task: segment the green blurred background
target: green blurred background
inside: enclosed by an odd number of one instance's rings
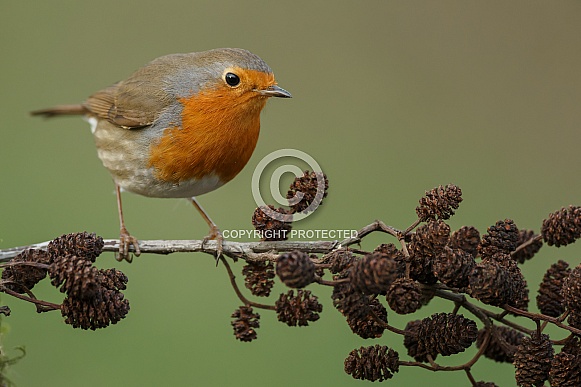
[[[273,68],[280,85],[292,92],[294,99],[270,101],[262,116],[262,132],[256,151],[244,171],[228,185],[200,200],[222,229],[248,228],[255,205],[249,185],[254,167],[267,154],[281,148],[297,148],[315,157],[330,179],[329,197],[315,214],[294,226],[298,229],[358,229],[377,218],[402,229],[414,221],[416,201],[431,187],[452,182],[462,187],[465,199],[451,223],[453,230],[465,224],[484,230],[499,219],[513,218],[519,227],[539,230],[543,217],[564,205],[580,204],[581,124],[581,3],[577,1],[451,1],[429,2],[387,1],[346,2],[134,1],[92,1],[10,2],[0,1],[0,169],[0,249],[47,240],[64,233],[87,230],[111,239],[119,236],[112,181],[97,159],[88,125],[79,119],[42,120],[28,116],[30,110],[80,101],[93,92],[123,78],[153,58],[169,53],[197,51],[226,46],[246,48],[261,56]],[[366,385],[343,373],[343,360],[352,348],[379,343],[394,347],[406,358],[400,337],[387,333],[380,340],[364,340],[354,336],[329,300],[330,289],[310,286],[325,304],[321,319],[307,328],[290,328],[276,321],[274,313],[263,312],[257,341],[248,344],[235,341],[229,316],[240,304],[230,287],[224,268],[203,254],[144,255],[130,264],[116,262],[108,253],[97,264],[122,269],[130,278],[127,294],[132,310],[121,323],[96,332],[75,330],[64,324],[58,312],[38,315],[31,305],[3,296],[2,303],[11,306],[12,316],[3,320],[12,328],[3,339],[6,350],[25,344],[28,354],[8,375],[20,386],[167,386]],[[128,229],[141,239],[199,239],[207,233],[205,224],[186,201],[153,199],[124,195]],[[581,263],[580,244],[559,249],[544,247],[536,258],[523,267],[533,295],[545,269],[558,258]],[[465,375],[403,368],[388,385],[405,386],[430,380],[430,386],[469,386]],[[495,381],[500,386],[514,385],[513,368],[483,359],[472,369],[477,380]],[[390,322],[401,329],[407,321],[453,307],[437,302],[409,317],[390,315]],[[42,283],[37,296],[60,303],[60,293]],[[362,245],[369,249],[390,238],[376,234]],[[443,360],[447,365],[465,362],[465,355]],[[274,294],[287,291],[278,285]]]

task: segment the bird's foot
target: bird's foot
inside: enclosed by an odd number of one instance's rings
[[[202,248],[204,248],[205,244],[210,240],[214,240],[217,242],[217,246],[215,255],[216,259],[216,264],[217,266],[219,260],[222,255],[223,249],[223,244],[224,238],[220,230],[217,226],[213,225],[210,229],[210,233],[203,239],[202,244]]]
[[[124,260],[128,262],[132,262],[133,256],[129,251],[130,247],[133,246],[135,256],[139,256],[141,253],[139,246],[138,239],[129,234],[129,233],[125,227],[122,227],[120,231],[119,246],[119,251],[115,258],[118,262]]]

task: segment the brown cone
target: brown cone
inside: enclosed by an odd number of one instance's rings
[[[276,262],[276,273],[285,285],[292,288],[302,288],[315,281],[315,266],[308,254],[297,250],[280,255]]]
[[[100,288],[100,293],[98,297],[83,299],[67,296],[64,300],[61,306],[61,312],[66,324],[70,324],[74,328],[89,329],[94,330],[107,327],[111,324],[115,324],[125,317],[129,311],[129,302],[125,299],[123,294],[117,291]]]
[[[260,324],[259,322],[260,316],[258,313],[254,313],[252,307],[248,306],[242,306],[235,310],[231,317],[235,319],[231,323],[236,339],[245,342],[249,342],[255,340],[257,337],[256,328],[259,328]]]
[[[557,317],[564,313],[566,308],[565,301],[563,294],[563,288],[564,282],[571,272],[569,265],[564,261],[560,260],[556,263],[552,264],[543,277],[536,300],[538,308],[543,314],[554,317]]]
[[[570,207],[563,208],[553,213],[549,214],[548,218],[543,221],[541,232],[544,240],[549,246],[554,245],[558,247],[573,243],[579,238],[581,237],[581,207],[575,206],[568,206]]]
[[[24,293],[28,290],[31,290],[35,285],[46,277],[47,273],[47,269],[17,263],[36,263],[45,265],[50,263],[50,257],[44,250],[29,249],[22,252],[12,259],[13,266],[8,266],[4,268],[1,278],[5,282],[4,286],[13,291],[19,293]]]
[[[350,375],[355,379],[373,381],[383,381],[392,378],[394,373],[399,372],[399,356],[397,352],[392,349],[385,346],[375,345],[376,346],[364,347],[353,350],[345,360],[344,365],[345,372]]]
[[[268,241],[279,241],[288,239],[290,231],[292,228],[292,214],[289,214],[286,209],[281,208],[275,209],[273,205],[267,205],[268,209],[280,215],[280,220],[278,215],[274,219],[267,214],[266,208],[263,206],[256,208],[252,217],[252,223],[254,227],[261,235],[261,240]]]
[[[295,297],[293,289],[286,294],[281,294],[275,305],[278,320],[285,323],[290,326],[308,326],[309,322],[313,322],[318,320],[322,311],[323,307],[318,301],[317,297],[307,290],[297,290],[297,294]]]
[[[363,293],[371,295],[381,294],[385,294],[397,276],[397,263],[394,258],[378,252],[373,252],[354,262],[349,274],[349,278],[355,289]]]
[[[417,353],[424,353],[432,355],[432,359],[438,354],[447,356],[462,352],[476,341],[478,334],[478,330],[475,322],[462,316],[449,313],[436,313],[429,317],[423,319],[419,325],[417,333],[418,345]]]
[[[347,316],[347,322],[353,332],[362,338],[366,339],[371,338],[377,338],[381,337],[385,329],[384,324],[380,324],[378,320],[386,324],[387,322],[387,309],[375,298],[367,297],[369,301],[368,304],[370,312],[365,318]]]
[[[567,340],[560,353],[554,356],[551,365],[551,369],[549,373],[549,380],[552,387],[576,387],[581,386],[581,346],[578,337],[573,336]]]
[[[482,239],[478,248],[480,254],[483,258],[487,258],[497,253],[509,254],[516,249],[519,238],[519,231],[514,222],[510,219],[506,219],[503,221],[498,221],[496,224],[489,227],[486,234],[482,236]]]
[[[524,387],[541,386],[548,378],[554,351],[548,335],[543,334],[539,335],[535,334],[531,337],[527,337],[523,338],[514,355],[515,377],[518,385]]]
[[[59,237],[50,242],[47,248],[47,251],[53,260],[57,259],[59,256],[68,255],[72,255],[94,262],[101,253],[104,245],[103,239],[99,236],[93,233],[82,232],[80,233],[65,234]]]
[[[420,199],[416,212],[420,221],[436,220],[439,219],[446,220],[455,214],[454,210],[458,209],[459,205],[462,200],[462,192],[460,188],[453,184],[449,184],[444,187],[441,185],[429,191],[426,191],[425,196]]]
[[[354,289],[350,283],[340,283],[334,286],[332,294],[333,305],[342,315],[349,319],[357,319],[364,320],[371,312],[369,301],[370,296],[368,296]]]
[[[581,309],[581,263],[571,271],[568,276],[564,279],[563,284],[562,290],[566,306],[573,312],[578,314]]]
[[[470,254],[474,257],[476,257],[478,253],[478,246],[480,243],[480,233],[475,227],[471,226],[463,226],[458,230],[452,233],[449,241],[448,246],[453,249],[460,249]]]
[[[469,283],[469,276],[476,264],[473,256],[469,253],[460,249],[452,249],[449,247],[445,247],[442,253],[434,260],[433,267],[433,271],[435,275],[441,282],[450,287],[455,288],[466,288]]]
[[[387,293],[386,298],[389,305],[392,310],[399,314],[409,314],[414,312],[419,309],[422,305],[421,301],[422,297],[422,291],[418,282],[408,278],[397,278],[392,284]]]
[[[273,278],[275,277],[274,266],[271,262],[248,262],[243,268],[242,273],[245,278],[245,286],[250,290],[253,295],[261,297],[268,297],[274,284]]]
[[[325,174],[321,172],[311,172],[306,170],[301,177],[296,177],[291,185],[287,194],[287,199],[292,200],[298,199],[300,194],[301,198],[295,203],[289,205],[294,213],[307,213],[316,209],[317,208],[309,209],[309,206],[315,202],[319,202],[320,206],[323,202],[323,198],[327,197],[328,184],[328,180]]]
[[[447,244],[449,240],[450,232],[450,227],[439,219],[438,221],[432,221],[424,225],[420,226],[412,236],[408,248],[410,255],[410,277],[421,283],[428,284],[433,284],[438,281],[433,272],[433,264],[436,257],[440,255]],[[402,266],[406,264],[403,260]]]

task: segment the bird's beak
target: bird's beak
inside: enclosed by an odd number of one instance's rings
[[[291,98],[292,98],[292,96],[289,92],[282,88],[276,85],[272,85],[265,89],[256,89],[255,91],[264,96],[269,97]]]

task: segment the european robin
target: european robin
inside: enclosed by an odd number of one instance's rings
[[[138,240],[126,230],[121,201],[121,190],[149,197],[168,198],[188,198],[200,213],[210,228],[210,233],[204,240],[217,239],[220,253],[223,239],[219,229],[198,203],[195,197],[217,189],[235,177],[247,163],[256,145],[260,128],[260,113],[269,97],[291,98],[291,94],[277,85],[272,70],[262,59],[245,49],[223,48],[200,52],[167,55],[157,58],[135,72],[128,78],[93,94],[83,104],[63,105],[32,112],[32,114],[48,117],[64,115],[81,115],[90,123],[99,158],[110,173],[115,183],[120,224],[120,243],[118,259],[130,260],[129,248],[133,245],[136,256],[140,254]]]

